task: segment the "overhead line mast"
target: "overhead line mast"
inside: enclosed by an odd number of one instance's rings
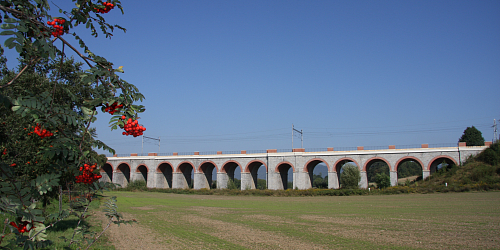
[[[292,123],[292,150],[294,146],[293,139],[294,135],[295,137],[295,132],[299,133],[300,134],[301,142],[301,148],[303,148],[303,132],[301,129],[300,131],[294,128],[294,126]]]

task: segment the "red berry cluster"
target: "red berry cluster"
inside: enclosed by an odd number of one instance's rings
[[[45,129],[42,129],[40,125],[37,122],[36,126],[32,126],[33,129],[34,127],[34,132],[31,132],[27,134],[30,135],[34,133],[41,137],[42,139],[46,137],[50,137],[53,136],[53,133]]]
[[[126,123],[123,127],[123,129],[126,131],[121,134],[125,135],[132,135],[135,137],[142,135],[146,128],[138,124],[138,121],[131,118],[129,118],[126,122]],[[122,116],[122,119],[124,120],[127,118],[124,116]]]
[[[92,173],[96,168],[96,164],[91,165],[87,164],[83,164],[85,165],[79,169],[82,173],[81,175],[75,176],[76,180],[76,183],[81,183],[90,184],[99,179],[102,178],[102,175]]]
[[[5,155],[7,154],[7,149],[6,148],[4,149],[2,154]]]
[[[29,222],[25,222],[27,221],[17,224],[14,222],[10,222],[10,225],[16,228],[19,232],[19,233],[23,233],[31,231],[29,230],[36,228],[32,225],[33,226],[29,229],[27,229],[27,224],[28,226]]]
[[[47,21],[47,24],[52,26],[52,27],[56,29],[56,31],[52,32],[52,36],[57,37],[63,35],[64,31],[62,30],[64,29],[62,25],[65,23],[65,19],[57,19],[57,18],[52,21]],[[58,25],[59,24],[61,25]]]
[[[112,116],[116,111],[116,109],[120,109],[121,108],[125,105],[122,104],[118,105],[117,102],[114,102],[110,107],[108,103],[105,104],[104,112],[109,112]]]
[[[104,2],[101,4],[105,6],[105,8],[104,9],[100,8],[94,8],[94,11],[98,13],[107,13],[112,9],[114,8],[114,4],[113,4],[109,2]]]

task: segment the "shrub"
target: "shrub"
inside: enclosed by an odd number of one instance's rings
[[[146,191],[148,189],[146,181],[142,180],[135,180],[130,182],[125,189],[128,191]]]
[[[343,167],[343,171],[341,174],[342,188],[351,189],[357,189],[358,187],[359,182],[361,179],[360,172],[357,166],[349,165]]]
[[[240,180],[236,179],[231,179],[231,178],[228,180],[227,189],[234,190],[239,190],[240,188],[241,183]]]
[[[377,185],[377,187],[381,189],[386,188],[391,186],[390,179],[390,177],[384,173],[380,173],[382,174],[377,174],[375,178],[375,181]]]

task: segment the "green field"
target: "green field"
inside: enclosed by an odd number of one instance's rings
[[[335,197],[273,197],[197,195],[187,195],[144,192],[110,192],[105,195],[118,196],[118,209],[129,219],[135,218],[139,223],[111,228],[107,235],[117,249],[301,249],[473,249],[500,249],[500,192],[474,192],[462,193],[387,195]]]

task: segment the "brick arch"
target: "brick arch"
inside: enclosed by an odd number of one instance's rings
[[[308,170],[308,166],[311,162],[315,161],[319,161],[324,163],[327,167],[328,171],[330,171],[330,168],[328,163],[324,160],[320,158],[314,158],[310,160],[304,165],[304,167],[303,171],[305,172],[309,172]]]
[[[252,164],[257,162],[260,163],[265,166],[266,170],[266,172],[268,172],[268,168],[266,164],[262,161],[258,160],[253,160],[249,162],[246,166],[244,171],[245,173],[249,173],[250,172],[249,167]]]
[[[148,173],[149,171],[149,169],[147,165],[145,164],[142,164],[138,165],[135,172],[137,173],[140,172],[139,169],[139,167],[144,166],[146,169]]]
[[[281,165],[286,164],[290,165],[291,166],[294,173],[295,173],[295,168],[293,164],[287,161],[283,161],[283,162],[278,163],[275,169],[275,173],[279,173],[279,170],[278,169]]]
[[[242,168],[240,163],[236,161],[232,160],[229,160],[222,164],[222,166],[220,170],[221,173],[226,173],[226,167],[229,163],[233,163],[237,164],[240,168],[240,174],[243,170],[243,168]]]
[[[131,166],[126,162],[122,162],[118,164],[117,163],[116,172],[121,172],[120,168],[119,170],[120,165],[124,164],[128,166],[129,168],[129,170],[131,170]]]
[[[163,164],[166,164],[170,166],[172,170],[172,172],[174,172],[174,168],[172,164],[171,163],[167,161],[162,161],[164,162],[159,163],[156,168],[156,172],[159,173],[163,172],[160,170],[160,166]]]
[[[397,172],[397,169],[400,163],[406,160],[412,160],[417,161],[420,165],[422,169],[422,171],[423,171],[425,167],[425,163],[424,165],[421,160],[415,157],[411,156],[407,156],[405,157],[404,157],[400,159],[395,163],[394,168],[395,168],[394,171]]]
[[[456,165],[458,165],[455,159],[447,155],[441,155],[434,157],[429,163],[426,169],[426,170],[430,171],[431,166],[434,162],[435,161],[439,159],[445,158],[450,160]]]
[[[344,157],[336,161],[332,168],[333,168],[333,172],[337,172],[336,167],[339,163],[343,161],[347,161],[354,162],[358,168],[358,170],[360,166],[357,162],[357,161],[351,158],[347,157]]]
[[[212,161],[207,160],[207,161],[202,162],[199,166],[197,170],[199,172],[197,173],[203,172],[201,168],[205,163],[209,163],[213,165],[217,171],[215,172],[219,172],[217,164],[216,164]]]
[[[186,164],[191,165],[191,166],[193,169],[194,170],[196,169],[192,163],[188,161],[184,161],[180,163],[179,163],[176,168],[175,171],[177,173],[182,173],[182,171],[180,171],[180,166],[186,163]]]
[[[391,171],[392,168],[391,167],[390,163],[385,159],[381,157],[373,157],[369,159],[365,162],[365,163],[363,167],[363,170],[361,171],[366,171],[366,168],[368,164],[369,163],[374,160],[381,160],[385,162],[388,166],[389,167],[389,171]]]
[[[109,162],[107,162],[103,165],[107,165],[106,164],[110,166],[111,168],[111,172],[113,172],[114,168],[112,164]],[[99,172],[106,172],[101,168],[103,167],[102,165],[99,169]]]

